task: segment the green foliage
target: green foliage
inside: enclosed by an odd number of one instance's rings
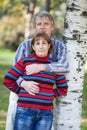
[[[86,126],[87,123],[86,122],[82,124],[81,129],[82,130],[87,130],[87,124]]]
[[[0,0],[0,19],[1,17],[0,22],[0,46],[5,46],[5,47],[10,49],[12,50],[16,50],[19,44],[24,38],[24,33],[25,23],[23,15],[24,7],[24,6],[25,5],[21,4],[21,0]]]
[[[0,17],[3,17],[5,15],[16,15],[17,16],[22,15],[23,11],[22,13],[24,7],[21,3],[21,0],[0,0]]]
[[[25,40],[24,39],[24,31],[23,33],[24,27],[24,19],[18,16],[14,17],[10,16],[6,16],[2,18],[0,24],[0,28],[1,26],[0,31],[0,35],[1,33],[0,40],[0,46],[3,46],[12,50],[16,50],[21,41]]]

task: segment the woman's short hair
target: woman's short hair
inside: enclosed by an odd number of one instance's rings
[[[34,49],[33,48],[36,38],[38,38],[38,39],[42,37],[48,42],[49,45],[50,43],[50,47],[48,51],[48,54],[52,53],[53,47],[52,41],[51,40],[49,36],[44,32],[39,32],[41,33],[37,33],[33,38],[31,42],[31,47],[30,52],[31,50],[31,55],[34,55],[35,53]]]

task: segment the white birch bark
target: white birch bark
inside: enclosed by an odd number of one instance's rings
[[[28,39],[31,33],[31,24],[32,14],[30,13],[27,14],[26,12],[25,17],[26,21],[25,26],[25,39]]]
[[[30,3],[29,1],[25,7],[25,11],[24,15],[26,23],[25,24],[25,39],[28,39],[32,33],[31,19],[32,19],[34,12],[36,1],[37,0],[30,0]]]
[[[63,97],[57,100],[57,104],[56,111],[54,116],[55,116],[54,128],[51,129],[54,130],[80,130],[81,128],[81,120],[82,102],[83,84],[84,80],[84,76],[85,60],[87,52],[87,0],[67,0],[66,14],[65,23],[65,29],[64,34],[67,50],[67,54],[69,62],[70,67],[70,71],[67,75],[67,79],[69,80],[68,84],[69,86],[68,93],[66,97]]]

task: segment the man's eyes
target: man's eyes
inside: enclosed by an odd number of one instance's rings
[[[49,23],[45,23],[45,25],[49,25]]]
[[[49,25],[49,23],[44,23],[44,25]],[[39,23],[36,25],[41,25],[43,23]]]
[[[41,25],[41,23],[36,24],[39,25]]]

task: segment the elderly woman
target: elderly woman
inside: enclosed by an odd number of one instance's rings
[[[67,83],[66,79],[64,75],[57,75],[51,72],[41,70],[43,71],[35,73],[28,75],[26,75],[26,66],[34,64],[47,64],[52,63],[55,61],[53,59],[49,58],[49,55],[53,49],[53,46],[51,40],[47,34],[43,32],[44,33],[37,33],[31,42],[31,54],[33,55],[23,58],[16,63],[8,72],[5,76],[3,82],[6,87],[12,91],[18,94],[17,108],[16,113],[14,126],[14,130],[42,130],[51,130],[53,119],[53,101],[54,97],[63,96],[61,95],[66,95],[67,91]],[[20,76],[24,79],[22,80],[28,81],[29,92],[24,89],[24,87],[21,87],[17,85],[16,81]],[[56,88],[55,89],[53,88],[54,84],[56,84]],[[35,89],[34,86],[36,85],[39,87]],[[33,91],[36,91],[36,93],[33,93]]]

